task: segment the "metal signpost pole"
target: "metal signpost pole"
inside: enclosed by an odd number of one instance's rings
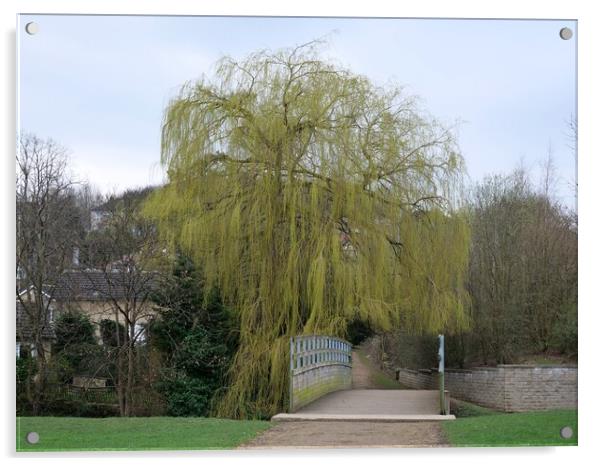
[[[438,356],[439,360],[438,373],[439,382],[440,408],[441,414],[446,414],[446,410],[444,378],[444,335],[438,335],[439,341],[439,347]]]
[[[294,408],[293,401],[293,374],[294,368],[295,346],[295,341],[294,337],[290,337],[290,352],[289,356],[290,360],[289,365],[289,413],[292,413]]]

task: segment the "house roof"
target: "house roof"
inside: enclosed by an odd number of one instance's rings
[[[33,331],[31,319],[20,301],[17,300],[16,305],[16,334],[19,340],[33,340]],[[48,321],[42,330],[42,338],[47,339],[53,339],[55,336],[54,329],[51,323]],[[47,316],[48,319],[51,316]]]
[[[33,292],[34,290],[35,292],[35,286],[31,285],[19,291],[19,296],[23,296]],[[50,297],[51,287],[48,285],[43,285],[42,288],[42,294],[45,299],[51,298]]]
[[[135,297],[139,299],[146,297],[154,288],[156,282],[155,275],[149,272],[132,274],[119,270],[106,272],[99,270],[70,270],[64,272],[59,279],[52,297],[58,301],[78,300],[83,301],[105,301],[111,299],[130,299]]]

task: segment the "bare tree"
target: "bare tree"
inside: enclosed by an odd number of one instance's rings
[[[65,149],[51,140],[43,140],[33,135],[26,134],[19,138],[16,162],[16,258],[18,317],[22,325],[17,326],[19,340],[31,344],[31,350],[35,357],[34,373],[28,377],[27,394],[34,414],[38,413],[43,396],[47,375],[47,337],[50,324],[50,312],[56,283],[71,257],[74,245],[79,232],[74,206],[73,191],[74,183],[67,174],[67,154]]]
[[[551,156],[544,165],[541,187],[537,191],[531,184],[526,174],[519,170],[507,177],[499,176],[487,179],[476,187],[471,203],[472,246],[469,287],[473,302],[473,320],[472,339],[482,362],[513,362],[523,355],[560,351],[575,355],[576,347],[573,335],[576,331],[577,279],[577,231],[572,212],[553,199],[554,171]]]
[[[115,382],[119,399],[120,413],[123,417],[133,415],[133,396],[137,379],[141,374],[138,365],[141,344],[145,337],[145,325],[152,319],[154,312],[150,299],[156,282],[162,256],[156,237],[154,226],[139,215],[137,202],[116,202],[110,209],[109,216],[105,228],[93,234],[94,240],[88,246],[88,256],[93,262],[95,270],[85,272],[96,292],[110,303],[115,323],[116,355],[116,372]],[[125,332],[120,332],[120,325],[125,326]]]
[[[92,228],[92,219],[91,217],[92,211],[103,203],[105,199],[101,192],[93,185],[87,182],[78,186],[75,192],[76,205],[80,211],[81,218],[81,222],[86,232],[89,232]]]

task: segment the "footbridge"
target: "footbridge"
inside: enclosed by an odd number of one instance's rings
[[[290,346],[289,403],[288,412],[278,414],[271,419],[275,421],[361,421],[384,422],[452,420],[456,418],[449,414],[449,403],[442,404],[439,390],[413,390],[397,389],[379,389],[371,380],[369,375],[371,368],[362,360],[349,342],[336,337],[317,335],[291,337]]]

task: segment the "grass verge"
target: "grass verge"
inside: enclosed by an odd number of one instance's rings
[[[161,417],[139,418],[79,418],[57,417],[17,417],[17,452],[46,451],[133,450],[192,450],[231,449],[250,440],[272,425],[266,421],[245,421],[211,418],[189,418]],[[38,432],[40,442],[30,445],[25,439],[28,432]]]
[[[378,368],[360,351],[358,351],[359,358],[361,359],[364,364],[370,368],[370,377],[372,382],[377,388],[382,389],[398,389],[398,390],[403,388],[399,383],[399,382],[393,379],[384,372]]]
[[[552,410],[548,411],[506,414],[484,415],[462,418],[442,424],[447,435],[449,442],[454,446],[550,446],[577,445],[578,441],[577,410]],[[573,430],[573,437],[564,440],[560,435],[560,430],[567,425]]]
[[[468,402],[455,399],[451,399],[451,414],[455,415],[457,418],[461,418],[492,415],[501,414],[501,412],[488,408],[484,407]]]

